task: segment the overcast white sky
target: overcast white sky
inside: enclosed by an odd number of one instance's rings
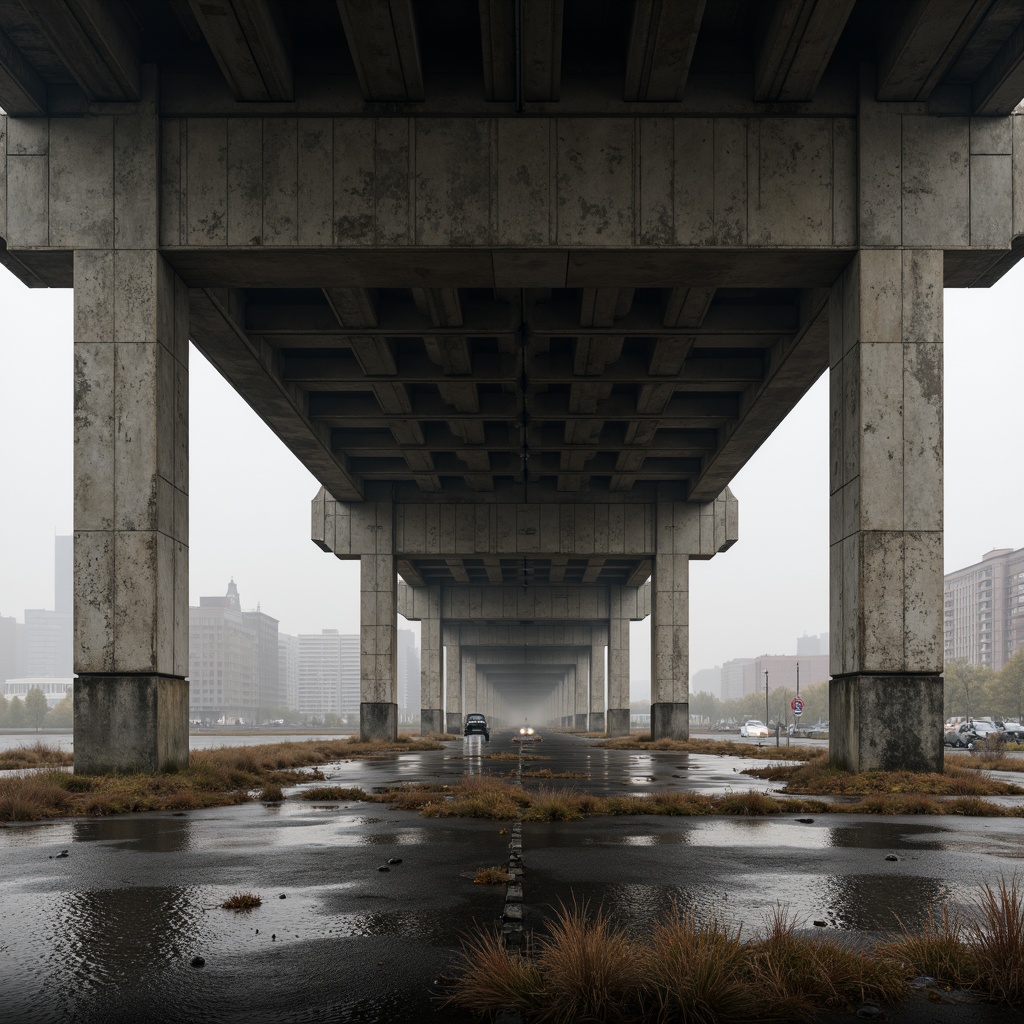
[[[230,577],[237,581],[244,607],[256,607],[278,618],[283,632],[314,632],[324,628],[358,630],[358,565],[323,553],[309,541],[309,504],[318,484],[194,349],[191,370],[191,597],[223,593]],[[690,664],[692,672],[737,657],[793,653],[798,635],[828,630],[828,399],[826,374],[736,478],[731,486],[740,503],[740,541],[729,551],[691,568]],[[53,608],[53,535],[72,531],[72,340],[70,291],[28,290],[0,267],[0,308],[3,312],[0,391],[0,615],[23,617],[24,608]],[[1024,402],[1024,350],[1022,346],[1023,264],[990,290],[946,291],[945,427],[946,449],[946,571],[972,564],[992,547],[1024,547],[1020,410]],[[649,679],[649,623],[634,626],[632,673],[635,680]]]

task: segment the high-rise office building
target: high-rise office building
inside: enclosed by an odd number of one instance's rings
[[[299,637],[278,633],[278,646],[279,658],[278,662],[279,684],[284,690],[285,696],[285,708],[296,713],[299,709],[298,692],[299,654]]]
[[[420,718],[420,655],[415,631],[408,629],[397,629],[398,721],[418,723]]]
[[[987,666],[998,672],[1019,648],[1024,646],[1024,549],[1003,548],[990,551],[979,562],[944,576],[944,655],[946,660],[961,660],[973,665]]]
[[[282,707],[278,669],[277,620],[259,611],[243,613],[237,585],[232,579],[223,597],[201,597],[199,607],[191,607],[189,623],[190,657],[190,716],[198,720],[255,722],[263,717],[263,711]]]
[[[73,653],[72,616],[68,613],[39,609],[26,609],[24,613],[24,627],[22,634],[24,676],[71,679],[73,673]]]
[[[342,715],[342,635],[338,629],[324,629],[318,634],[299,634],[298,639],[299,650],[298,673],[298,711],[307,716]]]
[[[18,677],[21,673],[18,664],[18,624],[16,618],[0,616],[0,682]]]

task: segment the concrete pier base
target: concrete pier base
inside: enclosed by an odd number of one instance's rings
[[[575,731],[584,732],[588,730],[588,715],[585,713],[576,713],[572,719],[572,727]]]
[[[652,739],[656,740],[664,738],[673,739],[689,739],[689,714],[688,703],[657,703],[652,705],[651,712],[651,721]]]
[[[830,724],[829,750],[831,763],[856,772],[875,770],[899,770],[938,772],[943,771],[943,746],[941,728],[935,728],[935,723],[943,721],[943,679],[939,674],[862,675],[834,677],[829,686]]]
[[[75,741],[74,768],[76,774],[154,772],[185,767],[189,762],[188,731],[189,685],[184,678],[153,675],[115,675],[82,673],[77,677],[73,691]]]
[[[628,736],[630,731],[630,712],[627,707],[622,709],[608,709],[607,716],[606,734],[610,737],[615,737]]]
[[[463,716],[458,713],[449,713],[446,714],[446,727],[445,731],[450,734],[456,734],[461,735],[463,732]]]
[[[398,718],[397,703],[375,702],[362,702],[360,706],[360,739],[364,741],[371,740],[394,740],[397,736],[397,726]]]
[[[421,721],[420,730],[421,736],[425,737],[432,734],[439,734],[444,732],[444,714],[442,710],[438,709],[421,709]]]
[[[590,731],[595,732],[603,732],[605,728],[605,716],[603,712],[592,712],[590,714]]]

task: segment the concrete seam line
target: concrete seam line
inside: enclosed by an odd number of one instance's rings
[[[521,818],[511,823],[510,834],[508,876],[504,905],[502,915],[502,935],[507,948],[521,949],[524,941],[524,926],[522,844],[522,822]],[[521,786],[523,761],[521,745],[514,777],[517,784]]]

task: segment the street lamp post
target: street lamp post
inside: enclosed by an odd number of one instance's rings
[[[769,711],[769,673],[767,668],[764,673],[765,677],[765,702],[766,708],[765,725],[768,726],[770,716]]]

